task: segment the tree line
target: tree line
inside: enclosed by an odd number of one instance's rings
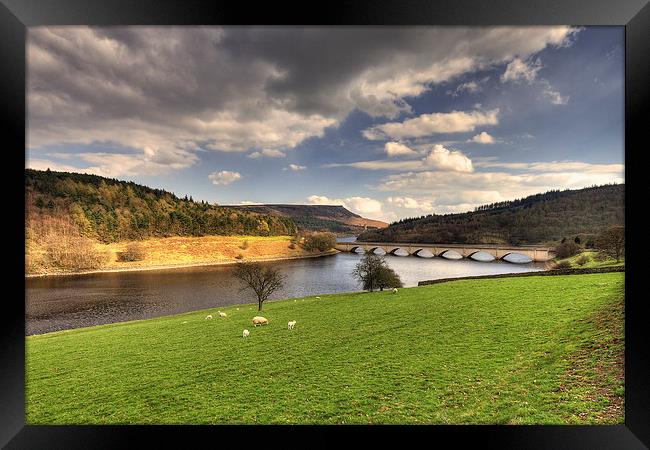
[[[46,217],[68,217],[76,224],[81,234],[106,243],[127,240],[138,240],[150,237],[219,235],[294,235],[298,230],[291,218],[279,216],[260,214],[223,207],[203,201],[198,202],[187,196],[181,198],[163,189],[154,189],[133,183],[93,175],[25,169],[26,223],[42,220]]]
[[[441,215],[434,214],[415,218],[408,218],[392,223],[388,228],[367,231],[359,236],[359,241],[424,242],[494,244],[509,244],[514,245],[559,242],[563,237],[581,234],[597,234],[609,226],[624,224],[624,184],[612,184],[576,190],[551,191],[508,202],[494,203],[478,207],[472,212]]]

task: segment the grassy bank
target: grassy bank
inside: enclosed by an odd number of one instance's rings
[[[96,271],[108,271],[182,266],[227,263],[243,260],[259,260],[293,258],[314,255],[297,245],[291,247],[291,236],[272,236],[268,237],[252,236],[204,236],[202,237],[181,237],[153,238],[135,242],[138,246],[142,254],[142,259],[131,261],[120,261],[120,256],[134,242],[124,242],[108,244],[94,243],[97,252],[107,255],[106,262],[99,268],[89,270]],[[41,264],[28,266],[28,275],[34,275],[85,272],[80,270],[64,269],[51,265]],[[39,248],[31,248],[29,252],[33,255],[39,252]]]
[[[555,265],[564,263],[569,265],[567,267],[576,268],[595,268],[617,266],[622,266],[626,263],[623,257],[619,262],[612,258],[602,255],[595,251],[583,251],[575,255],[567,258],[554,260]]]
[[[390,292],[339,294],[266,303],[262,314],[269,319],[269,326],[253,328],[250,319],[258,313],[252,305],[222,308],[229,316],[220,320],[214,309],[147,320],[26,337],[27,424],[229,423],[475,423],[524,424],[623,423],[623,273],[603,274],[457,281]],[[288,320],[298,320],[294,330],[287,330]],[[242,329],[249,328],[251,337],[242,338]],[[216,318],[204,320],[209,312]]]

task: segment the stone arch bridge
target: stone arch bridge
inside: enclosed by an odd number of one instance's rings
[[[337,242],[335,249],[345,252],[356,252],[360,249],[366,252],[374,252],[380,248],[388,254],[394,254],[402,249],[408,255],[421,256],[419,252],[428,251],[435,257],[440,257],[451,259],[469,258],[481,261],[488,261],[494,259],[504,259],[513,262],[543,262],[555,258],[555,251],[551,248],[536,246],[517,246],[482,244],[436,244],[414,243],[366,242]]]

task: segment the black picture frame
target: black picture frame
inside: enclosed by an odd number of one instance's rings
[[[420,437],[429,447],[451,442],[456,447],[469,443],[490,448],[636,449],[650,447],[650,399],[648,329],[642,308],[644,301],[640,260],[642,221],[634,219],[633,203],[640,201],[643,190],[640,159],[647,150],[644,141],[649,100],[648,89],[650,78],[650,5],[647,0],[594,0],[587,2],[576,0],[501,0],[428,2],[424,0],[338,1],[299,4],[268,2],[257,5],[250,2],[145,0],[136,1],[64,0],[0,0],[0,79],[0,108],[4,133],[6,167],[2,178],[10,195],[11,209],[5,220],[14,236],[7,240],[15,245],[5,271],[4,320],[0,332],[2,336],[2,362],[0,366],[1,406],[0,445],[10,448],[132,448],[142,445],[164,447],[185,446],[196,438],[208,438],[217,445],[225,445],[224,435],[242,439],[235,446],[259,440],[264,445],[273,441],[290,439],[300,446],[339,441],[358,434],[368,444],[373,441],[381,444],[389,436],[406,443]],[[25,310],[19,299],[24,290],[24,196],[19,194],[25,159],[16,148],[25,148],[25,27],[43,25],[83,25],[199,25],[216,24],[349,25],[603,25],[624,26],[626,31],[625,113],[626,229],[628,244],[626,248],[625,379],[625,425],[608,426],[300,426],[34,426],[25,424]]]

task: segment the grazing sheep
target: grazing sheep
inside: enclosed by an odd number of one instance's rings
[[[296,322],[294,319],[293,321],[289,321],[288,324],[288,328],[289,330],[294,329]]]
[[[249,330],[248,329],[244,329],[243,332],[243,336],[244,338],[249,336],[250,334]]]
[[[316,300],[320,300],[322,298],[318,296],[314,298],[318,299]]]
[[[268,321],[266,318],[259,316],[255,316],[252,320],[254,326],[261,325],[268,325]]]
[[[208,314],[205,318],[206,320],[208,319],[212,319],[213,317],[211,314],[209,316]]]
[[[399,291],[398,290],[397,288],[393,288],[392,293],[395,294]]]
[[[218,311],[220,317],[223,318],[227,317],[227,314],[224,312],[219,311],[219,313]]]
[[[239,308],[236,308],[237,311],[239,311]]]

